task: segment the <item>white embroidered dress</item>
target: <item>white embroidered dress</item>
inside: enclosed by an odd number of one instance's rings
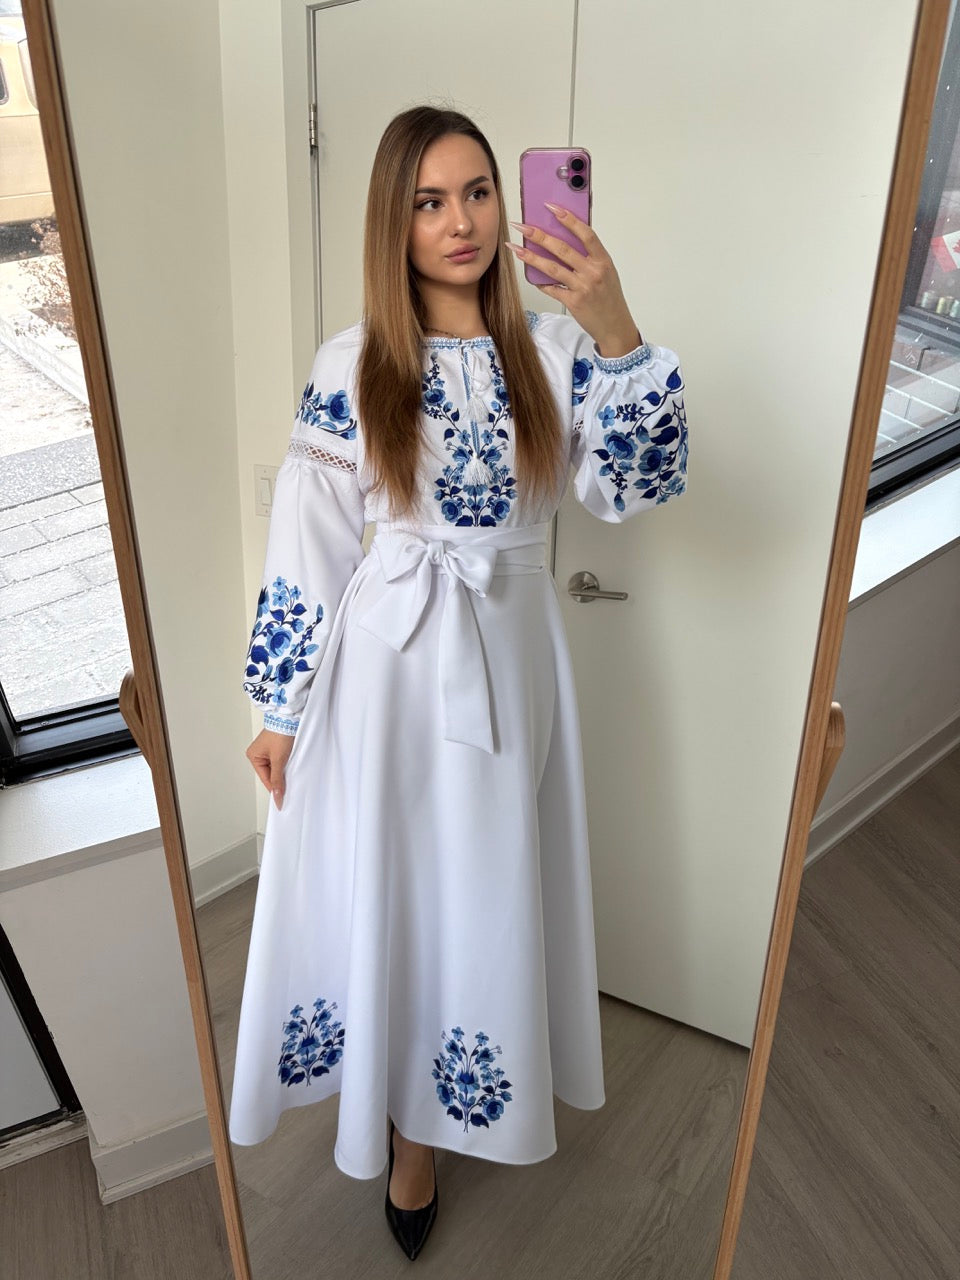
[[[321,344],[276,482],[261,593],[244,672],[244,689],[264,710],[265,726],[294,735],[281,810],[270,800],[242,1001],[229,1123],[231,1140],[249,1146],[270,1137],[283,1110],[340,1094],[334,1162],[348,1176],[373,1179],[386,1168],[387,1115],[413,1141],[505,1163],[539,1162],[557,1150],[552,1095],[579,1109],[604,1105],[594,927],[578,709],[557,586],[547,564],[547,536],[556,501],[519,522],[510,407],[493,339],[424,341],[422,519],[392,526],[365,473],[363,427],[355,415],[355,373],[362,335],[359,322]],[[682,376],[675,352],[646,343],[624,357],[605,359],[572,317],[527,311],[528,325],[564,417],[577,500],[602,521],[619,522],[685,491],[687,449]],[[379,526],[368,556],[361,543],[365,522]]]

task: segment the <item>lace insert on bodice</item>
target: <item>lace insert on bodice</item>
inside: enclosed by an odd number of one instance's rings
[[[325,465],[348,472],[356,472],[356,463],[350,459],[329,451],[317,445],[311,444],[298,438],[294,438],[290,441],[288,449],[288,456],[301,457],[307,458]]]

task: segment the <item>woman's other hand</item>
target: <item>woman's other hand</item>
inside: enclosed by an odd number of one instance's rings
[[[272,794],[277,808],[281,809],[284,790],[284,773],[287,760],[292,750],[294,740],[294,736],[263,729],[246,750],[246,754],[259,778]]]
[[[517,257],[557,280],[557,284],[540,284],[535,287],[562,303],[586,332],[594,339],[601,354],[612,358],[626,354],[641,344],[641,337],[625,300],[617,270],[609,254],[592,228],[570,211],[554,205],[548,205],[562,224],[573,232],[583,245],[585,252],[581,253],[562,240],[537,227],[527,224],[510,222],[527,238],[559,258],[559,263],[537,254],[532,250],[506,242]]]

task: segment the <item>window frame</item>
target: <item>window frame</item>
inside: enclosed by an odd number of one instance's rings
[[[18,719],[11,711],[5,692],[0,684],[0,788],[131,754],[139,754],[140,750],[119,710],[119,696],[97,700],[75,707],[55,710]]]

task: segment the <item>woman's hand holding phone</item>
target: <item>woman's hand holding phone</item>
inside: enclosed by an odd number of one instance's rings
[[[527,238],[542,246],[557,258],[559,262],[507,241],[503,242],[523,261],[536,267],[559,283],[535,285],[543,292],[561,302],[596,343],[601,355],[612,358],[626,354],[641,344],[642,340],[625,299],[616,267],[594,230],[569,210],[551,204],[547,205],[562,224],[569,229],[584,246],[583,254],[541,228],[527,224],[510,222]]]

